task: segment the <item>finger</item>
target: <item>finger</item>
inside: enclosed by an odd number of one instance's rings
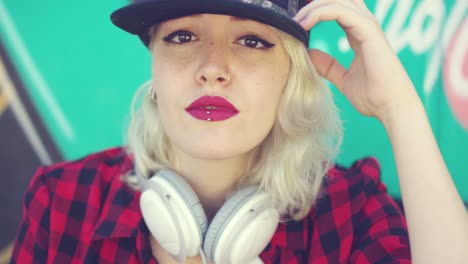
[[[311,8],[315,8],[322,5],[327,4],[333,3],[334,2],[338,2],[346,6],[351,7],[357,7],[360,9],[370,12],[364,0],[309,0],[308,3],[301,8],[296,15],[303,15],[304,12],[308,12]]]
[[[343,81],[347,73],[347,71],[336,59],[329,55],[319,50],[315,49],[311,49],[308,53],[311,61],[317,70],[319,74],[332,83],[341,91],[343,86],[344,81]]]
[[[352,0],[355,4],[361,8],[365,9],[363,10],[368,10],[368,8],[365,2],[363,1],[365,0]]]
[[[311,2],[305,6],[301,8],[293,18],[295,21],[299,23],[311,13],[315,11],[317,9],[327,5],[334,4],[340,4],[346,6],[347,8],[356,9],[356,7],[351,6],[356,4],[350,0],[316,0]]]
[[[339,25],[344,29],[358,27],[365,28],[375,23],[368,23],[373,21],[373,16],[368,14],[349,2],[350,1],[341,2],[334,0],[325,0],[312,6],[307,6],[300,10],[295,18],[295,19],[305,30],[309,30],[320,21],[329,21],[336,20]]]

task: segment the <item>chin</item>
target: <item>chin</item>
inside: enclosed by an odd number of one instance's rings
[[[202,148],[197,148],[186,151],[186,153],[192,157],[203,160],[223,160],[241,156],[241,155],[249,153],[247,152],[249,151],[235,150],[227,148],[218,148],[220,147],[212,148],[208,148],[204,147]]]
[[[186,155],[193,158],[203,160],[223,160],[235,158],[239,158],[245,155],[249,155],[261,142],[260,138],[251,138],[239,137],[231,135],[223,135],[212,133],[198,134],[194,133],[195,135],[191,137],[174,137],[173,143],[175,148],[182,152]]]

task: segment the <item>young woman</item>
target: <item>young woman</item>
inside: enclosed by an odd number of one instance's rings
[[[40,168],[33,178],[25,196],[24,215],[12,258],[13,263],[45,262],[116,263],[411,263],[465,263],[468,258],[468,217],[435,142],[422,105],[409,78],[386,40],[378,23],[361,0],[316,0],[302,7],[301,1],[261,0],[155,0],[137,2],[114,12],[112,19],[117,26],[138,35],[152,53],[152,79],[135,94],[135,105],[141,101],[141,107],[132,113],[126,149],[113,149],[90,155],[80,160]],[[379,176],[378,163],[373,159],[359,160],[349,169],[331,165],[341,139],[341,128],[330,93],[318,75],[330,80],[362,114],[376,117],[385,127],[394,148],[406,218],[387,194]],[[307,51],[307,31],[322,20],[336,20],[345,31],[356,58],[347,70],[332,57],[318,50]]]

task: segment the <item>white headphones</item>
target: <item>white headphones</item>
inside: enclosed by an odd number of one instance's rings
[[[250,186],[240,190],[229,198],[220,209],[208,227],[207,219],[201,204],[195,193],[184,179],[171,170],[160,170],[147,181],[137,172],[142,190],[140,205],[145,222],[151,233],[161,246],[171,254],[179,262],[183,262],[187,256],[193,256],[199,253],[215,263],[220,264],[263,263],[258,256],[267,245],[274,233],[279,222],[279,213],[273,206],[267,194],[258,191],[258,186]]]

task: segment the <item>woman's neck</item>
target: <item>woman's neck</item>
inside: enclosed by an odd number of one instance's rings
[[[213,217],[226,200],[227,195],[231,193],[239,181],[245,176],[250,158],[251,154],[244,155],[228,159],[218,160],[209,160],[197,159],[179,151],[173,156],[173,164],[180,175],[186,180],[197,195],[208,217],[210,222]]]

